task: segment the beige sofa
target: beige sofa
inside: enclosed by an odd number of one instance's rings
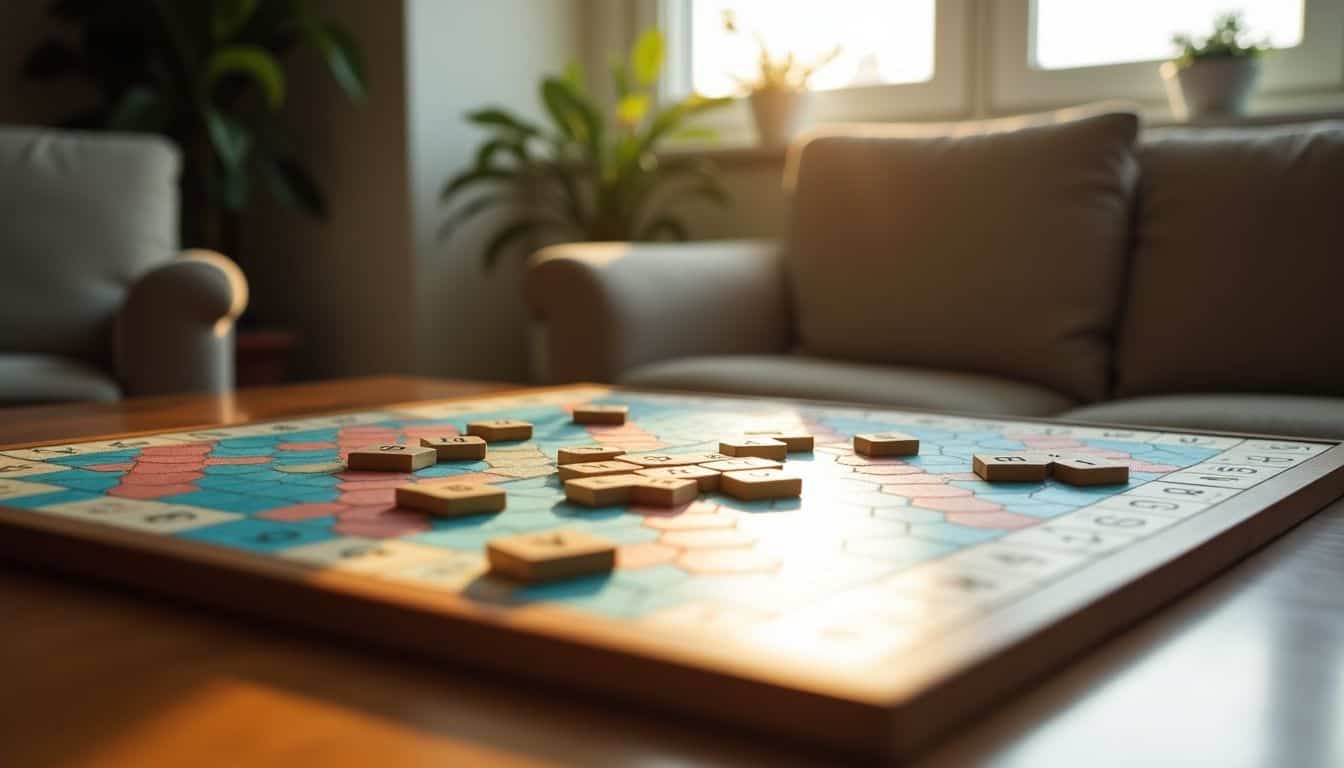
[[[544,378],[554,381],[597,380],[660,388],[815,398],[968,412],[1344,438],[1344,122],[1240,129],[1167,129],[1140,133],[1135,115],[1111,112],[951,126],[858,126],[830,130],[794,146],[786,176],[791,192],[790,234],[783,244],[749,241],[666,244],[582,243],[550,247],[537,254],[526,278],[526,295],[544,340]]]

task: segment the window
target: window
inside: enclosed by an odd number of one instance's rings
[[[1157,63],[1173,54],[1171,36],[1177,33],[1201,35],[1219,11],[1241,10],[1254,37],[1265,38],[1279,50],[1263,60],[1262,76],[1251,105],[1253,111],[1334,111],[1344,106],[1344,0],[638,0],[595,6],[634,9],[631,17],[604,13],[594,21],[606,29],[631,31],[657,23],[668,35],[668,65],[662,85],[664,98],[676,98],[695,90],[712,96],[737,93],[756,71],[757,48],[749,30],[759,30],[773,53],[792,51],[803,59],[816,58],[839,43],[841,55],[813,78],[812,119],[818,122],[919,119],[960,119],[1022,113],[1108,99],[1133,101],[1159,118],[1166,113],[1166,96]],[[705,121],[727,142],[750,140],[752,128],[746,103],[710,114]],[[731,35],[723,26],[723,11],[733,11],[741,33]],[[599,50],[619,48],[626,38],[613,38]]]
[[[780,58],[791,52],[802,62],[819,61],[838,45],[839,54],[811,77],[812,90],[930,81],[934,73],[935,4],[933,0],[905,0],[901,2],[875,2],[871,0],[828,0],[824,13],[818,13],[816,2],[784,2],[780,0],[690,0],[689,49],[692,87],[702,94],[717,96],[739,93],[742,82],[749,82],[757,72],[759,48],[751,33],[758,31],[773,56]],[[724,14],[731,14],[739,31],[731,32],[725,28]]]
[[[973,26],[968,7],[976,0],[776,0],[660,0],[645,7],[653,11],[635,15],[635,28],[656,23],[668,34],[668,68],[662,85],[665,98],[676,98],[694,90],[709,95],[726,95],[742,91],[739,79],[749,81],[757,69],[758,50],[751,31],[758,30],[773,53],[793,52],[804,60],[815,59],[838,45],[842,48],[837,58],[813,77],[813,118],[818,121],[891,120],[912,117],[956,118],[968,110],[966,51]],[[750,138],[750,120],[745,103],[712,114],[705,119],[727,141]],[[733,11],[740,31],[735,35],[724,30],[723,11]]]
[[[1242,10],[1254,36],[1265,36],[1282,49],[1264,59],[1263,74],[1251,104],[1253,110],[1337,109],[1344,101],[1344,2],[1337,0],[994,0],[978,6],[986,13],[982,49],[989,52],[989,73],[982,110],[989,113],[1014,113],[1107,99],[1131,100],[1164,114],[1166,97],[1157,62],[1172,55],[1171,35],[1180,32],[1202,35],[1219,11]]]
[[[1037,0],[1034,8],[1032,60],[1041,69],[1061,69],[1166,59],[1172,52],[1172,36],[1179,33],[1200,36],[1207,33],[1211,20],[1220,12],[1241,11],[1254,40],[1267,39],[1275,48],[1289,48],[1301,44],[1303,37],[1303,0],[1091,0],[1090,0]]]

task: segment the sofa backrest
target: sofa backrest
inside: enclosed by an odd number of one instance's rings
[[[1129,283],[1116,354],[1116,393],[1121,396],[1200,391],[1284,392],[1344,395],[1344,122],[1266,128],[1228,129],[1169,129],[1149,132],[1138,148],[1140,175]]]
[[[800,343],[806,353],[857,360],[937,367],[985,373],[1041,384],[1082,401],[1106,396],[1111,365],[1112,338],[1123,291],[1131,204],[1138,171],[1132,152],[1139,121],[1133,113],[1083,111],[1034,118],[940,125],[874,125],[829,129],[795,146],[789,174],[794,188],[791,240],[787,252]]]
[[[155,137],[71,132],[0,125],[0,262],[4,268],[0,286],[0,353],[13,352],[58,354],[107,365],[112,352],[110,338],[112,321],[132,282],[147,269],[173,258],[177,249],[177,180],[180,164],[178,152],[169,142]]]

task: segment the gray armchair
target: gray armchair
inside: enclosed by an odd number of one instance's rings
[[[0,406],[78,400],[111,400],[134,395],[226,391],[233,386],[233,323],[247,304],[247,283],[235,263],[212,251],[177,251],[179,153],[170,143],[154,137],[82,133],[0,125],[0,341]]]

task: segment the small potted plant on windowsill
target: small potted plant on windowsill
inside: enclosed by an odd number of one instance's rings
[[[1216,17],[1211,35],[1198,40],[1189,35],[1181,34],[1173,37],[1173,44],[1179,48],[1180,56],[1162,65],[1160,71],[1165,83],[1173,112],[1178,119],[1195,119],[1211,116],[1242,114],[1260,73],[1259,58],[1270,49],[1267,41],[1250,42],[1240,13],[1223,13]]]
[[[811,92],[808,88],[809,82],[815,72],[833,61],[842,51],[838,45],[811,63],[804,63],[791,51],[780,57],[772,55],[761,33],[755,30],[752,34],[758,51],[759,68],[753,80],[736,78],[748,96],[760,145],[767,148],[783,147],[803,128],[810,113]],[[728,33],[737,34],[740,30],[735,15],[730,9],[723,12],[723,26]]]

